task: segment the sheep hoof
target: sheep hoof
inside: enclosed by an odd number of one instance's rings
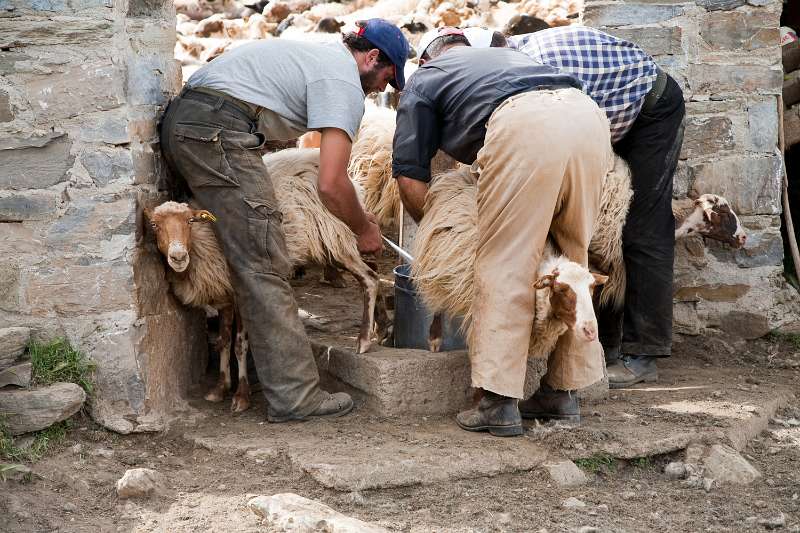
[[[359,338],[358,343],[358,347],[357,352],[358,354],[362,354],[368,352],[370,348],[372,343],[370,339],[367,339]]]
[[[440,337],[438,338],[430,338],[428,342],[429,350],[431,352],[437,353],[440,352],[442,344],[442,338]]]
[[[250,405],[249,398],[244,396],[234,395],[231,406],[231,412],[236,414],[243,412],[248,409]]]
[[[225,392],[223,388],[219,387],[215,387],[208,392],[204,397],[206,401],[217,403],[223,401]]]

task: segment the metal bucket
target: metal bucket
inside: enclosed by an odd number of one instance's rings
[[[429,349],[428,339],[432,316],[420,299],[410,276],[410,265],[404,264],[394,268],[395,288],[394,343],[395,348]],[[461,323],[460,319],[451,320],[443,316],[442,329],[442,351],[461,350],[466,348],[466,343],[459,330]]]

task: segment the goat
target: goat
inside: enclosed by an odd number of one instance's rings
[[[220,319],[220,332],[215,346],[220,356],[220,374],[217,383],[204,395],[207,401],[220,402],[231,387],[230,362],[231,331],[235,320],[237,328],[235,338],[235,354],[238,364],[238,384],[230,409],[236,414],[249,408],[250,389],[247,377],[246,357],[248,346],[245,330],[238,314],[228,265],[215,234],[210,225],[216,218],[207,211],[194,208],[186,204],[168,201],[151,210],[145,208],[144,213],[155,234],[158,248],[168,262],[167,277],[173,292],[180,302],[188,306],[202,308],[211,307],[218,312]]]
[[[463,317],[466,326],[470,324],[477,227],[477,176],[466,166],[462,166],[435,177],[427,194],[423,217],[418,228],[412,252],[416,259],[412,266],[412,275],[423,300],[432,313]],[[589,247],[590,266],[608,276],[600,294],[600,303],[620,306],[624,300],[625,275],[621,241],[623,228],[631,197],[630,174],[627,164],[618,157],[613,170],[605,177],[600,208],[595,225],[596,230]],[[676,201],[673,208],[676,214],[676,239],[692,233],[723,241],[737,248],[745,243],[746,237],[737,217],[724,198],[711,194],[705,194],[691,202],[691,207],[682,207],[688,202]],[[439,322],[435,319],[430,331],[429,346],[432,351],[437,351],[441,344]]]

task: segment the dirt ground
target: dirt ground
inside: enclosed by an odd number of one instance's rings
[[[785,427],[784,420],[800,417],[800,352],[789,341],[777,338],[737,342],[705,336],[677,339],[674,357],[665,362],[663,385],[678,385],[688,377],[683,369],[704,369],[735,390],[756,394],[782,386],[796,395],[762,434],[751,440],[741,452],[763,476],[749,486],[714,486],[709,492],[667,478],[662,469],[667,462],[683,457],[681,452],[631,460],[610,459],[582,463],[590,479],[586,486],[559,488],[541,468],[487,477],[451,480],[396,488],[341,491],[326,488],[288,459],[285,449],[260,457],[201,446],[187,433],[247,437],[290,431],[302,438],[305,446],[370,462],[389,435],[400,441],[428,426],[450,427],[449,418],[385,418],[361,411],[339,420],[275,426],[264,423],[264,403],[258,392],[252,409],[234,420],[225,404],[210,404],[202,400],[202,386],[193,391],[192,406],[204,415],[189,428],[177,424],[162,434],[120,436],[103,430],[87,419],[78,419],[65,441],[32,468],[35,474],[29,482],[10,481],[0,485],[0,531],[27,532],[184,532],[207,531],[230,532],[267,531],[246,507],[247,495],[293,492],[324,503],[345,514],[397,531],[664,531],[758,531],[767,527],[759,522],[784,515],[784,524],[779,530],[800,531],[800,428]],[[352,280],[346,290],[318,283],[318,271],[312,270],[295,284],[299,305],[325,320],[327,332],[311,331],[313,337],[354,344],[361,299]],[[530,426],[520,443],[540,444],[570,452],[592,443],[586,439],[603,439],[603,428],[615,422],[611,414],[598,417],[592,406],[584,407],[587,429]],[[128,468],[149,467],[166,476],[168,492],[148,500],[118,500],[114,484]],[[637,411],[636,402],[613,392],[609,401],[619,416],[640,416],[646,434],[648,410]],[[445,458],[449,441],[469,453],[491,436],[461,442],[459,432],[446,432],[438,442],[439,452]],[[569,497],[579,498],[586,507],[567,509],[562,503]],[[346,444],[331,450],[331,436]]]

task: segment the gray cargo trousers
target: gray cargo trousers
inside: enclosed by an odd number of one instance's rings
[[[215,230],[230,265],[236,299],[247,334],[255,365],[268,405],[268,418],[275,419],[303,417],[315,411],[325,397],[319,387],[319,374],[310,344],[298,314],[298,307],[288,280],[291,271],[278,207],[270,178],[261,157],[264,135],[256,134],[256,114],[244,103],[225,97],[185,89],[168,107],[162,120],[160,136],[162,154],[173,173],[185,180],[197,202],[216,216]]]

